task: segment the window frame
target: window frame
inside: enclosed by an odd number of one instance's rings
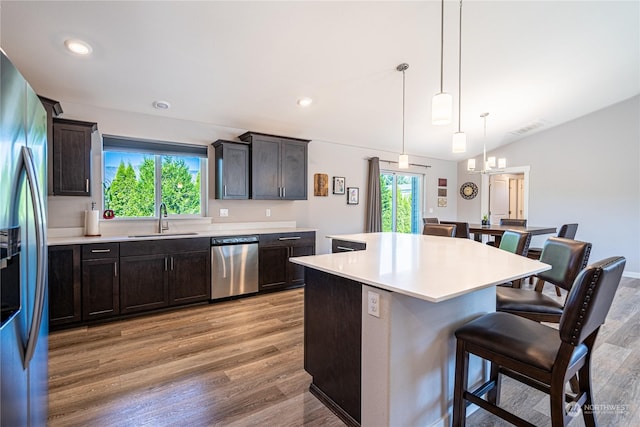
[[[163,156],[180,157],[199,157],[200,183],[200,212],[196,214],[167,214],[172,219],[196,219],[208,216],[208,175],[209,171],[208,162],[208,145],[196,145],[126,137],[111,135],[102,135],[101,166],[101,204],[105,210],[105,165],[107,152],[119,152],[145,155],[154,159],[154,216],[119,216],[115,218],[122,220],[145,220],[157,218],[162,200],[162,162]]]
[[[413,234],[421,234],[422,230],[420,224],[422,217],[424,202],[426,198],[425,189],[425,173],[408,172],[391,169],[380,169],[380,176],[385,175],[393,175],[392,196],[392,205],[391,232],[397,232],[397,198],[398,194],[397,187],[397,176],[405,176],[418,178],[417,188],[415,192],[420,199],[416,201],[412,201],[412,203],[416,208],[416,218],[412,219],[416,226],[415,231],[410,232]]]

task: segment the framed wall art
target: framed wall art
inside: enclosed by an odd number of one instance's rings
[[[357,205],[359,202],[359,188],[357,187],[348,187],[347,190],[347,204],[353,205]]]
[[[314,196],[328,196],[328,175],[326,174],[316,173],[318,174],[314,174]]]
[[[342,195],[346,194],[345,193],[345,177],[339,177],[335,176],[337,177],[333,177],[333,191],[332,189],[333,194]]]

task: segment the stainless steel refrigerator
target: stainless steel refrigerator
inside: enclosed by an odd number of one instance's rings
[[[0,67],[0,289],[1,311],[0,338],[0,426],[45,426],[47,419],[47,367],[48,345],[47,261],[46,230],[46,198],[43,193],[46,189],[46,113],[34,91],[2,51]]]

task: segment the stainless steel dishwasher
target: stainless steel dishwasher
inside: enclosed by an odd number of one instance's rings
[[[211,239],[211,299],[217,299],[259,292],[258,291],[258,235],[243,236],[215,237]]]

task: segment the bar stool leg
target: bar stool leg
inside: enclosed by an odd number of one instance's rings
[[[487,401],[495,405],[499,405],[500,401],[501,381],[501,377],[499,374],[499,366],[495,363],[491,362],[490,380],[494,382],[494,386],[487,394]]]
[[[469,355],[466,351],[464,342],[457,340],[454,392],[453,417],[452,424],[453,427],[464,427],[466,422],[466,403],[463,396],[467,386]]]

